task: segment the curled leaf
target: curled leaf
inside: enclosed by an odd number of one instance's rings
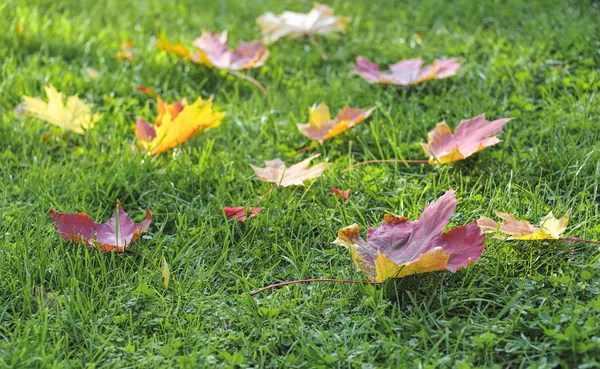
[[[434,79],[443,79],[455,75],[462,65],[455,58],[443,59],[436,59],[432,65],[423,66],[422,59],[406,59],[389,66],[390,73],[381,72],[378,65],[371,62],[367,59],[360,56],[356,58],[356,64],[353,68],[353,72],[363,77],[367,82],[372,83],[392,84],[396,85],[407,86]]]
[[[365,119],[368,118],[375,108],[374,107],[367,110],[357,109],[346,106],[339,112],[335,119],[331,119],[330,110],[323,101],[320,105],[314,105],[310,108],[309,123],[297,125],[298,129],[307,137],[312,140],[316,140],[322,143],[326,140],[331,138],[357,125]]]
[[[197,38],[193,41],[193,45],[196,47],[196,51],[191,51],[186,48],[181,41],[175,45],[171,43],[164,37],[159,38],[157,45],[160,49],[179,56],[196,63],[223,70],[227,70],[234,71],[244,69],[256,68],[262,66],[268,57],[269,52],[265,45],[260,41],[246,42],[241,42],[235,50],[229,50],[227,46],[227,31],[220,34],[204,31],[201,36]]]
[[[88,215],[83,213],[73,214],[62,214],[58,213],[52,209],[49,210],[51,216],[55,222],[56,228],[65,240],[72,240],[79,243],[82,243],[89,247],[98,246],[99,250],[106,251],[123,252],[129,244],[133,243],[140,235],[147,232],[152,218],[150,211],[146,208],[146,217],[142,223],[134,223],[130,217],[123,210],[120,203],[117,200],[117,209],[111,218],[107,222],[102,224],[96,223]]]
[[[48,98],[48,103],[38,98],[23,96],[23,102],[21,112],[46,121],[51,124],[64,129],[67,129],[79,134],[83,134],[86,129],[92,128],[101,117],[97,114],[91,114],[92,105],[88,105],[76,96],[69,96],[65,105],[62,98],[62,94],[51,85],[45,87],[46,94]]]
[[[343,32],[348,22],[347,18],[340,16],[335,16],[333,11],[326,4],[316,4],[308,14],[286,11],[279,15],[268,12],[257,18],[257,22],[260,27],[265,42],[271,43],[282,37],[288,37],[294,39],[304,36],[316,35],[326,35],[333,32]]]
[[[143,147],[153,155],[166,151],[177,146],[193,136],[199,131],[203,132],[216,127],[220,125],[226,112],[215,112],[212,108],[212,99],[206,100],[199,98],[192,104],[188,104],[186,100],[169,104],[164,103],[160,98],[157,99],[158,113],[154,126],[139,117],[137,120],[136,129],[136,136]]]
[[[561,219],[555,218],[551,210],[541,221],[539,227],[534,226],[525,220],[518,220],[511,214],[496,212],[496,215],[504,221],[500,223],[486,217],[481,217],[477,222],[482,231],[486,233],[493,233],[498,232],[503,234],[497,234],[493,237],[498,239],[519,240],[531,240],[558,239],[563,238],[562,234],[566,229],[568,225],[569,215],[568,211]]]
[[[331,187],[330,190],[332,193],[340,198],[340,202],[343,202],[348,200],[349,198],[350,189],[344,190],[339,189],[337,188]]]
[[[464,159],[485,148],[496,144],[501,141],[495,136],[501,132],[504,125],[509,122],[512,118],[508,118],[500,119],[490,122],[486,120],[484,114],[482,114],[473,118],[461,121],[453,134],[446,122],[438,123],[433,131],[429,132],[427,144],[421,143],[422,147],[426,155],[429,155],[429,162],[434,165],[448,163]]]
[[[361,270],[373,281],[382,282],[390,278],[399,278],[413,274],[446,270],[454,272],[475,262],[483,252],[485,237],[475,221],[463,226],[456,227],[446,232],[443,231],[455,209],[457,202],[453,190],[449,190],[432,205],[427,206],[418,221],[413,222],[404,217],[386,213],[382,226],[378,228],[369,228],[367,242],[359,236],[359,226],[355,224],[340,230],[334,243],[348,248],[357,267]]]
[[[287,168],[282,160],[278,158],[269,161],[265,161],[265,168],[259,168],[252,165],[251,166],[260,181],[275,183],[276,186],[281,186],[285,187],[293,185],[304,186],[304,181],[319,177],[326,169],[332,165],[331,163],[320,163],[309,168],[310,162],[319,155],[317,154]]]
[[[248,209],[244,207],[231,207],[229,208],[224,208],[222,209],[228,219],[234,219],[239,222],[243,222],[250,218],[254,217],[259,212],[264,209],[260,208],[254,208]]]

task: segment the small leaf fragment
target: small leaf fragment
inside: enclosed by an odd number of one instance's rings
[[[170,271],[169,266],[167,262],[165,257],[163,255],[163,265],[161,269],[161,273],[163,277],[163,282],[165,289],[167,289],[169,285],[170,279]]]
[[[250,218],[255,217],[257,213],[264,209],[262,208],[256,208],[234,207],[227,208],[222,209],[228,219],[234,219],[239,222],[243,222]]]

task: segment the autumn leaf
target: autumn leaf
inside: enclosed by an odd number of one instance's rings
[[[149,124],[148,122],[140,118],[137,119],[136,129],[136,136],[144,149],[154,155],[161,153],[177,146],[193,136],[199,131],[205,131],[219,126],[226,112],[215,112],[212,108],[212,99],[206,100],[199,98],[192,105],[188,104],[186,100],[169,104],[164,103],[160,98],[157,99],[158,115],[154,125]]]
[[[123,42],[120,47],[120,51],[115,55],[116,58],[122,60],[133,61],[135,49],[134,51],[134,45],[133,41],[129,40],[124,42]]]
[[[341,203],[342,202],[347,201],[349,198],[350,189],[344,190],[339,189],[337,188],[331,187],[330,190],[333,194],[339,197]]]
[[[259,168],[251,165],[259,180],[267,182],[275,183],[276,186],[281,186],[285,187],[293,185],[304,186],[304,181],[319,177],[322,173],[325,170],[333,164],[329,163],[320,163],[309,168],[310,161],[319,156],[318,154],[309,158],[287,168],[282,160],[278,158],[269,161],[265,161],[265,168]]]
[[[508,118],[500,119],[490,122],[486,120],[484,114],[482,114],[473,118],[461,121],[453,134],[446,122],[438,123],[433,131],[429,132],[427,144],[421,143],[422,147],[426,155],[429,155],[429,162],[434,165],[448,163],[464,159],[485,148],[496,144],[501,141],[495,136],[501,132],[504,125],[513,118]]]
[[[443,59],[436,59],[432,65],[423,66],[422,59],[406,59],[389,66],[390,73],[385,73],[380,71],[379,66],[371,62],[367,59],[360,56],[356,58],[356,64],[353,68],[353,73],[360,75],[369,83],[380,83],[407,86],[423,82],[429,80],[446,78],[455,75],[461,65],[455,58]]]
[[[144,86],[138,86],[136,89],[141,92],[146,94],[151,97],[156,98],[158,99],[159,97],[157,93],[150,87]]]
[[[67,129],[79,134],[83,134],[86,129],[92,128],[101,117],[97,114],[91,114],[92,105],[88,105],[76,96],[71,96],[67,97],[66,106],[63,102],[62,94],[51,85],[44,88],[49,101],[47,102],[35,97],[23,96],[22,112],[29,115],[46,121],[51,124],[64,129]]]
[[[257,18],[257,22],[260,27],[265,42],[271,43],[282,37],[288,37],[294,39],[304,36],[321,35],[326,35],[335,32],[343,32],[348,22],[347,18],[340,16],[335,16],[333,11],[325,4],[316,4],[310,12],[306,14],[286,11],[279,15],[268,12]]]
[[[568,212],[560,219],[555,218],[551,210],[542,220],[538,228],[534,226],[525,220],[517,220],[513,215],[496,211],[496,215],[504,221],[500,223],[486,217],[481,217],[477,222],[482,231],[486,233],[493,233],[497,232],[502,233],[494,235],[494,238],[512,240],[532,240],[555,239],[563,238],[562,234],[566,229],[568,224],[569,216]]]
[[[93,247],[97,245],[100,250],[105,251],[122,252],[126,251],[126,247],[135,241],[142,234],[147,232],[152,218],[150,211],[146,208],[146,217],[142,223],[134,223],[130,217],[123,211],[120,202],[117,200],[117,209],[108,222],[102,224],[96,223],[88,215],[83,213],[73,214],[62,214],[58,213],[52,209],[48,210],[55,223],[56,228],[65,240],[72,240],[79,243],[82,243],[89,247]]]
[[[244,207],[231,207],[229,208],[224,208],[222,209],[228,219],[234,219],[239,222],[243,222],[250,218],[254,217],[259,212],[264,209],[260,208],[253,208],[249,209]]]
[[[330,110],[323,101],[321,104],[312,106],[309,111],[309,123],[297,125],[298,129],[307,137],[312,140],[316,140],[322,143],[326,140],[331,138],[355,126],[368,117],[374,111],[375,107],[371,108],[367,110],[357,109],[346,106],[339,112],[335,119],[331,119]]]
[[[168,52],[182,57],[195,63],[223,70],[229,70],[234,71],[244,69],[256,68],[262,66],[270,53],[263,43],[259,41],[247,42],[240,42],[237,48],[233,50],[229,50],[227,46],[227,31],[220,34],[204,31],[201,36],[193,41],[193,45],[196,47],[196,51],[189,51],[181,41],[175,45],[171,43],[165,38],[161,37],[157,43],[159,48]]]
[[[373,281],[382,282],[390,278],[399,278],[413,274],[446,270],[454,272],[475,262],[483,252],[485,237],[475,221],[463,226],[453,228],[446,232],[443,231],[458,204],[453,190],[449,190],[432,205],[427,206],[418,221],[413,222],[404,217],[386,213],[382,226],[378,228],[369,228],[367,242],[359,236],[359,226],[355,224],[340,230],[334,243],[348,248],[358,269],[363,271]]]
[[[169,266],[167,262],[165,257],[163,255],[163,266],[161,269],[161,273],[163,277],[163,282],[165,289],[167,289],[169,285],[170,279],[170,271]]]

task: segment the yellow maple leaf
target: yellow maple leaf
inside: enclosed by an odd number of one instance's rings
[[[178,108],[175,103],[170,105],[162,103],[162,100],[158,99],[159,111],[159,115],[155,125],[151,125],[139,118],[136,128],[136,133],[142,146],[154,156],[177,146],[193,136],[199,131],[205,131],[220,125],[226,112],[217,112],[212,109],[212,99],[205,100],[199,98],[192,104],[188,104],[184,101]]]
[[[569,215],[568,211],[561,219],[555,218],[551,210],[542,220],[539,227],[534,226],[526,220],[518,220],[511,214],[496,212],[497,216],[505,221],[500,223],[486,217],[481,217],[477,222],[482,231],[486,233],[492,233],[497,232],[502,233],[493,237],[498,239],[519,240],[533,240],[556,239],[565,238],[561,235],[566,229],[568,225]]]
[[[67,129],[79,134],[83,134],[85,130],[93,127],[94,123],[98,121],[100,117],[98,114],[92,114],[91,111],[92,106],[85,103],[76,96],[67,96],[66,106],[63,102],[62,93],[58,91],[51,85],[44,88],[49,101],[47,102],[37,97],[23,96],[23,112],[34,117],[41,119],[61,128]]]

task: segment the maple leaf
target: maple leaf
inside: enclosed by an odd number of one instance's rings
[[[129,40],[124,42],[123,42],[120,47],[120,51],[114,56],[118,59],[130,61],[130,62],[133,61],[134,55],[134,45],[133,41]]]
[[[136,136],[143,147],[153,155],[166,151],[177,146],[193,136],[199,131],[205,131],[216,127],[220,125],[226,112],[215,112],[212,108],[212,99],[206,100],[199,98],[192,104],[188,104],[185,99],[181,102],[176,102],[169,104],[164,103],[159,97],[157,100],[158,114],[154,126],[139,117],[135,126]]]
[[[405,86],[416,84],[429,80],[446,78],[455,75],[461,65],[455,58],[443,59],[436,59],[432,65],[422,66],[422,61],[420,58],[416,59],[407,59],[388,66],[391,73],[385,73],[380,71],[379,66],[371,62],[367,59],[360,56],[356,58],[356,65],[353,66],[353,73],[358,74],[364,78],[368,83],[376,83],[391,84]]]
[[[348,22],[347,18],[340,16],[335,16],[333,11],[325,4],[316,4],[308,14],[286,11],[279,15],[268,12],[257,18],[257,22],[261,29],[265,42],[271,43],[282,37],[288,37],[295,39],[304,36],[311,36],[315,34],[322,35],[326,35],[335,31],[343,32]]]
[[[163,255],[163,266],[161,269],[161,273],[163,277],[163,284],[166,290],[168,288],[170,280],[170,269],[165,257]]]
[[[150,211],[146,208],[146,217],[142,223],[134,223],[130,217],[123,211],[120,202],[117,200],[117,209],[111,218],[107,222],[102,224],[96,223],[88,215],[83,213],[73,214],[62,214],[58,213],[52,209],[49,210],[51,216],[55,222],[55,226],[64,239],[82,243],[89,247],[97,246],[100,250],[105,251],[124,252],[127,246],[135,241],[142,234],[147,232],[152,218]]]
[[[485,237],[475,221],[463,226],[453,228],[446,232],[443,231],[456,207],[457,201],[453,190],[449,190],[432,205],[426,206],[418,221],[412,222],[408,218],[386,213],[382,226],[378,228],[369,228],[367,242],[359,236],[359,226],[355,224],[340,230],[334,243],[348,248],[358,269],[364,271],[371,280],[382,282],[390,278],[399,278],[413,274],[446,270],[454,272],[475,262],[483,252]]]
[[[278,158],[273,160],[265,161],[265,168],[260,168],[250,165],[253,169],[259,180],[267,182],[275,183],[276,186],[281,186],[285,187],[293,185],[304,186],[304,181],[319,177],[322,173],[325,170],[333,164],[329,163],[320,163],[309,168],[310,162],[320,154],[317,154],[287,168],[282,160]]]
[[[248,209],[244,207],[231,207],[229,208],[224,208],[222,209],[228,219],[234,219],[239,222],[243,222],[250,218],[254,217],[259,212],[264,209],[260,208],[254,208]]]
[[[321,104],[312,106],[309,110],[309,123],[305,124],[297,124],[297,128],[307,137],[312,140],[316,140],[322,143],[326,140],[331,138],[355,126],[368,117],[374,111],[375,107],[366,110],[352,108],[346,105],[332,121],[330,111],[326,104],[323,101]]]
[[[501,224],[492,219],[485,217],[481,217],[477,222],[482,231],[486,233],[490,233],[499,232],[505,235],[497,234],[493,237],[498,239],[519,240],[531,240],[558,239],[563,238],[562,234],[566,229],[568,224],[569,216],[568,212],[560,219],[555,218],[551,210],[542,220],[538,228],[534,226],[525,220],[517,220],[513,215],[496,211],[497,216],[504,220]]]
[[[483,114],[467,120],[462,120],[453,134],[446,122],[438,123],[433,131],[429,132],[427,144],[423,143],[421,144],[425,154],[430,156],[429,160],[430,164],[443,164],[464,159],[485,148],[496,144],[501,141],[495,135],[501,132],[504,125],[513,118],[508,118],[500,119],[490,122],[486,120],[484,114]]]
[[[339,189],[337,188],[331,187],[330,190],[332,193],[340,198],[340,202],[343,202],[348,200],[349,198],[350,189],[344,190]]]
[[[64,129],[67,129],[79,134],[83,134],[86,129],[92,128],[101,117],[97,114],[91,114],[92,105],[88,105],[76,96],[68,96],[66,105],[63,103],[62,94],[55,89],[52,85],[44,87],[48,99],[48,103],[39,98],[23,96],[22,112],[32,116],[46,121],[49,123]]]
[[[229,70],[233,71],[260,67],[268,57],[269,51],[261,41],[245,42],[240,42],[237,48],[233,50],[229,50],[227,46],[227,30],[219,34],[212,32],[208,32],[204,31],[201,36],[195,39],[192,44],[198,49],[194,52],[187,49],[180,40],[176,45],[170,43],[166,38],[160,37],[157,46],[161,49],[180,56],[195,63],[224,70]]]

